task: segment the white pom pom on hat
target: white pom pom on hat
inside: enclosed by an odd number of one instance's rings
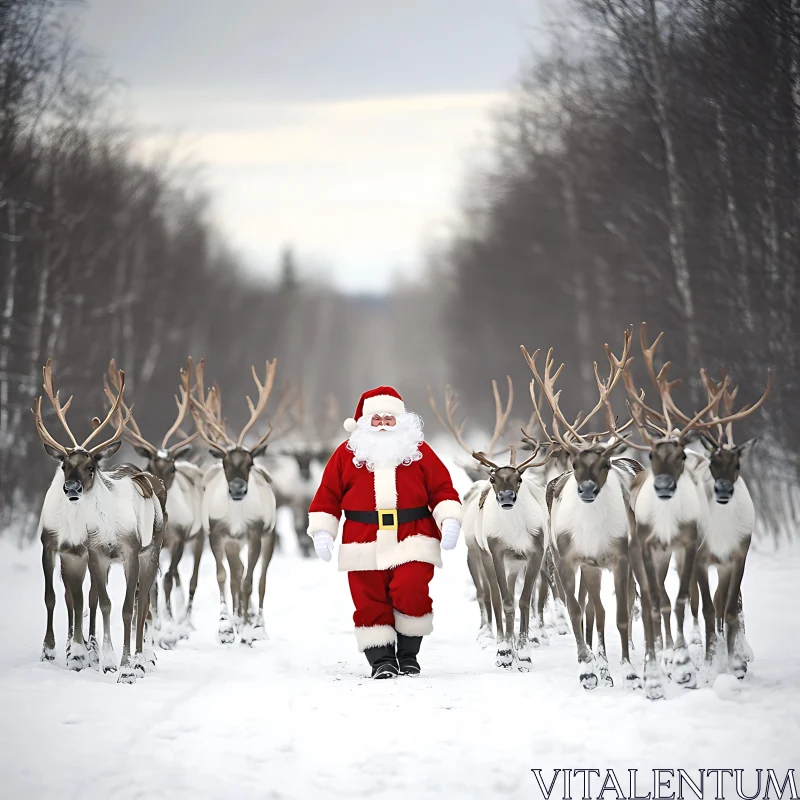
[[[381,386],[363,393],[357,406],[355,416],[345,420],[343,424],[344,429],[352,434],[357,428],[357,421],[364,416],[371,416],[376,413],[399,416],[405,412],[405,406],[399,393],[391,387]]]

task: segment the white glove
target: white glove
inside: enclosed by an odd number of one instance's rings
[[[459,537],[461,526],[458,520],[452,518],[448,518],[442,521],[442,529],[441,547],[445,550],[451,550],[455,548]]]
[[[320,531],[312,534],[315,550],[318,557],[327,562],[331,561],[334,545],[334,540],[332,535],[326,531]]]

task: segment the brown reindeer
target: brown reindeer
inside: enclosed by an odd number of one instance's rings
[[[252,445],[244,444],[248,433],[264,412],[274,386],[277,362],[267,362],[264,383],[260,381],[254,367],[251,371],[259,393],[255,404],[246,397],[251,416],[235,440],[228,434],[221,410],[221,399],[215,386],[206,397],[203,382],[203,360],[199,363],[196,372],[195,392],[191,395],[193,416],[201,437],[210,447],[211,454],[222,462],[208,469],[204,481],[203,514],[205,527],[209,530],[209,543],[216,562],[220,599],[219,642],[226,644],[234,642],[236,621],[242,644],[252,645],[254,640],[265,638],[263,607],[267,570],[274,551],[276,506],[269,473],[255,462],[266,450],[274,424]],[[250,602],[255,568],[260,556],[262,562],[259,590],[258,612],[254,622],[251,618]],[[230,571],[231,601],[235,620],[230,618],[226,597],[226,557]],[[245,570],[240,553],[245,542],[248,546],[248,562]]]
[[[626,426],[617,429],[610,405],[610,396],[628,362],[631,338],[629,331],[625,331],[622,357],[618,359],[605,345],[609,366],[609,378],[602,380],[595,361],[594,373],[599,395],[598,403],[586,416],[570,423],[559,407],[560,393],[554,387],[563,365],[553,375],[554,361],[551,349],[545,361],[544,372],[540,375],[536,362],[539,351],[530,356],[523,346],[522,351],[534,376],[530,392],[536,415],[542,430],[547,430],[534,390],[538,384],[553,414],[552,429],[553,437],[570,456],[570,470],[548,484],[547,503],[550,516],[550,541],[559,575],[565,591],[578,651],[579,679],[584,688],[593,690],[598,684],[598,677],[613,686],[605,649],[605,611],[600,598],[602,568],[613,574],[617,601],[616,621],[621,640],[623,677],[627,688],[639,688],[640,680],[630,662],[629,650],[631,613],[633,595],[628,556],[629,530],[628,499],[632,478],[643,468],[637,462],[613,457],[625,441],[621,435]],[[578,568],[594,611],[598,636],[597,655],[593,655],[584,635],[584,615],[582,605],[576,595],[575,576]],[[602,433],[583,432],[590,420],[601,410],[605,413],[608,430]],[[599,438],[610,434],[613,438],[610,444],[600,443]]]
[[[190,435],[181,434],[180,429],[188,413],[192,362],[189,357],[186,369],[181,369],[181,385],[176,398],[177,416],[158,446],[145,439],[130,410],[122,404],[121,413],[125,413],[127,421],[123,436],[138,454],[147,460],[146,470],[161,480],[167,491],[167,509],[169,520],[164,539],[164,548],[170,555],[170,563],[163,577],[163,585],[165,604],[165,620],[156,620],[157,643],[164,649],[171,649],[180,634],[183,639],[188,635],[187,628],[191,628],[191,613],[205,538],[201,515],[203,470],[182,458],[189,453],[197,432]],[[187,543],[191,546],[194,558],[194,564],[189,586],[189,597],[181,627],[176,631],[172,608],[172,592],[174,584],[180,587],[178,568]],[[113,398],[111,385],[119,392],[120,374],[112,358],[105,382],[106,396]],[[170,446],[170,440],[177,432],[181,438]],[[157,596],[154,595],[154,611],[157,611]],[[154,581],[154,593],[158,587]]]
[[[42,397],[38,398],[33,411],[37,430],[47,453],[61,462],[43,503],[41,521],[47,626],[42,655],[43,660],[54,659],[53,613],[55,602],[53,579],[56,555],[60,557],[70,626],[67,664],[70,669],[80,670],[89,665],[91,658],[83,634],[83,583],[88,565],[91,572],[92,592],[97,594],[104,621],[103,671],[114,671],[116,667],[110,635],[110,601],[106,588],[108,568],[112,561],[122,561],[126,577],[126,594],[122,610],[124,639],[119,682],[132,682],[144,674],[143,634],[150,589],[156,573],[166,519],[164,488],[158,479],[130,465],[121,465],[105,471],[100,468],[100,461],[112,455],[120,448],[125,420],[119,413],[124,387],[124,373],[120,372],[120,389],[104,421],[95,420],[94,431],[79,445],[65,418],[72,398],[62,405],[53,383],[50,360],[43,369],[44,389],[59,421],[70,439],[70,446],[61,445],[47,430],[42,417]],[[136,600],[141,611],[137,618],[135,653],[132,659],[130,650],[131,626]],[[111,437],[90,447],[98,435],[117,416],[117,426]],[[90,630],[90,643],[96,654],[95,630]]]
[[[496,666],[511,668],[515,662],[519,671],[527,671],[531,668],[530,641],[530,616],[533,587],[542,565],[545,545],[544,492],[531,481],[523,481],[524,474],[529,468],[542,465],[544,461],[534,463],[536,453],[517,465],[515,447],[511,446],[509,464],[504,466],[494,462],[483,452],[473,451],[462,438],[466,420],[456,424],[457,398],[448,385],[446,392],[444,417],[439,413],[431,392],[428,398],[437,417],[450,432],[461,447],[488,470],[489,476],[470,497],[465,513],[463,528],[468,551],[468,566],[475,585],[481,610],[481,630],[491,626],[492,611],[495,619],[497,647]],[[502,407],[497,382],[493,381],[496,415],[495,426],[487,451],[492,454],[501,436],[509,417],[513,400],[513,384],[507,376],[509,390],[507,406]],[[522,591],[519,602],[520,620],[518,637],[514,640],[515,604],[515,588],[520,571],[524,575]],[[486,501],[493,492],[495,502]]]

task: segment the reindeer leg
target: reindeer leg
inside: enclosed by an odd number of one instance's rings
[[[263,608],[266,585],[267,570],[271,561],[274,552],[276,541],[276,536],[274,530],[272,530],[262,536],[261,543],[261,572],[259,584],[259,594],[258,611],[254,628],[254,640],[263,640],[267,639]]]
[[[662,654],[663,667],[669,676],[671,673],[675,647],[672,634],[671,619],[672,609],[670,599],[665,586],[665,582],[670,567],[671,555],[669,551],[659,553],[655,560],[659,598],[659,603],[663,626],[664,636]]]
[[[96,589],[100,608],[103,619],[103,642],[100,665],[104,673],[117,671],[116,657],[114,653],[111,637],[111,602],[107,589],[107,583],[109,567],[109,562],[95,551],[89,551],[89,568],[93,585]]]
[[[529,671],[532,664],[529,646],[529,627],[531,608],[531,599],[536,579],[539,574],[544,551],[538,547],[529,557],[526,565],[523,586],[519,602],[520,620],[519,636],[517,646],[518,670],[523,671]]]
[[[534,647],[538,647],[542,643],[549,644],[550,640],[549,633],[544,618],[544,612],[550,587],[547,579],[541,569],[535,584],[534,592],[536,596],[536,605],[533,628],[531,634],[531,642]]]
[[[684,630],[685,612],[689,596],[690,588],[695,572],[695,568],[697,545],[697,533],[696,526],[688,526],[689,543],[684,549],[684,561],[680,577],[679,591],[676,602],[676,609],[677,632],[674,651],[672,677],[678,684],[688,688],[696,688],[697,684],[696,671],[691,661],[685,639]]]
[[[503,622],[503,614],[502,599],[500,593],[498,579],[495,573],[494,563],[491,554],[481,549],[480,554],[482,567],[489,583],[490,589],[491,601],[493,609],[496,629],[496,640],[500,646],[504,641],[505,637]],[[503,666],[503,664],[496,660],[496,666]]]
[[[579,680],[582,686],[587,690],[596,688],[598,684],[598,677],[595,669],[593,656],[585,641],[583,626],[583,613],[575,594],[576,588],[575,566],[569,559],[560,558],[555,562],[565,592],[567,603],[577,647],[578,656]]]
[[[630,650],[629,643],[631,632],[630,618],[631,604],[628,594],[630,587],[632,572],[628,558],[619,557],[613,567],[613,573],[617,606],[616,611],[616,623],[620,637],[622,657],[621,662],[625,687],[629,689],[640,689],[642,684],[640,679],[630,661]]]
[[[556,591],[553,594],[556,616],[556,627],[559,635],[564,635],[568,634],[571,623],[571,619],[568,611],[567,602],[567,597],[558,568],[554,568],[553,575],[555,587]]]
[[[718,582],[714,597],[716,632],[721,635],[724,633],[724,622],[725,608],[730,578],[730,568],[721,566],[718,569]]]
[[[713,677],[711,674],[716,648],[715,610],[709,586],[708,568],[705,564],[698,561],[695,565],[694,574],[702,601],[702,612],[704,617],[706,638],[704,671],[708,673],[709,681]]]
[[[224,547],[221,535],[212,530],[209,537],[210,547],[216,563],[216,574],[219,588],[220,608],[220,614],[218,630],[218,641],[223,644],[232,644],[234,639],[234,629],[228,609],[225,592],[227,576],[224,560]]]
[[[131,657],[131,628],[139,578],[139,555],[132,548],[123,553],[126,582],[126,592],[122,609],[123,631],[124,636],[123,643],[123,651],[120,666],[118,683],[133,683],[137,680]]]
[[[201,529],[195,536],[192,542],[193,569],[189,585],[189,596],[183,620],[183,625],[190,630],[194,630],[194,626],[191,619],[194,597],[199,579],[199,570],[205,542],[205,532]]]
[[[49,536],[44,530],[41,537],[42,545],[42,563],[45,586],[45,603],[47,611],[47,626],[42,648],[41,661],[53,661],[55,657],[55,637],[53,625],[54,610],[56,601],[53,580],[56,558],[56,553],[49,544]]]
[[[508,586],[503,549],[497,540],[492,539],[488,542],[496,581],[502,602],[502,607],[505,625],[503,634],[498,636],[497,642],[496,665],[507,669],[511,668],[513,661],[513,654],[512,641],[514,629],[514,598]],[[498,622],[498,635],[500,627]]]
[[[643,623],[645,631],[646,647],[643,677],[646,696],[652,700],[664,698],[662,674],[656,654],[657,633],[661,631],[660,598],[656,585],[657,578],[651,550],[647,540],[650,534],[650,528],[637,523],[634,536],[629,543],[629,558],[641,591]]]
[[[183,555],[185,544],[185,531],[174,531],[176,538],[172,541],[169,549],[170,555],[170,564],[163,578],[165,616],[159,644],[164,649],[173,649],[179,638],[188,638],[185,636],[181,637],[175,626],[175,621],[172,610],[171,600],[174,585],[179,583],[178,568]]]
[[[728,662],[732,673],[740,680],[745,677],[747,670],[747,662],[740,647],[737,647],[739,635],[739,612],[738,603],[740,595],[740,589],[745,567],[745,559],[741,557],[736,557],[732,566],[725,611],[725,618],[727,642]]]
[[[244,570],[244,566],[240,556],[241,546],[240,541],[228,540],[225,546],[225,552],[229,569],[231,594],[232,598],[233,622],[235,630],[240,630],[243,622],[242,605],[242,577]]]
[[[159,563],[159,552],[152,544],[138,554],[139,575],[138,586],[138,614],[136,620],[136,633],[135,652],[133,660],[133,667],[137,677],[144,677],[148,666],[144,654],[144,632],[146,620],[150,616],[151,596],[151,589],[156,580]]]
[[[72,596],[67,583],[64,579],[64,566],[62,558],[61,569],[62,581],[64,584],[64,596],[67,612],[68,630],[66,644],[66,657],[68,663],[69,661],[74,629],[74,610]]]
[[[250,610],[250,602],[251,598],[254,572],[261,552],[261,527],[250,529],[248,537],[248,552],[247,565],[242,586],[241,604],[243,621],[240,633],[240,643],[251,647],[254,639]]]
[[[594,620],[594,610],[590,603],[590,607],[587,614],[587,604],[586,604],[588,593],[584,576],[583,569],[581,569],[578,584],[578,601],[584,620],[584,635],[588,647],[592,650],[592,643]]]
[[[754,654],[746,638],[741,585],[740,586],[737,598],[737,613],[739,621],[739,631],[736,648],[747,663],[755,660]],[[743,571],[749,549],[749,539],[741,555],[743,562]]]
[[[62,576],[70,594],[73,611],[73,625],[72,638],[67,666],[71,670],[80,671],[89,665],[89,659],[83,634],[83,584],[87,569],[88,560],[87,553],[80,555],[62,554]]]
[[[586,588],[589,596],[590,604],[595,610],[598,644],[596,662],[600,678],[609,686],[613,687],[614,683],[610,674],[605,643],[605,611],[600,594],[601,589],[602,573],[599,568],[582,566],[581,571],[585,578]],[[620,606],[620,599],[618,595],[617,599],[618,613]],[[626,605],[626,597],[622,597]],[[587,646],[590,646],[587,639]]]
[[[89,615],[89,637],[87,643],[87,648],[89,655],[89,664],[94,668],[99,668],[100,659],[99,656],[99,648],[96,636],[96,621],[98,601],[98,589],[90,567]]]
[[[483,648],[487,645],[487,640],[491,638],[491,608],[488,587],[484,583],[481,571],[480,557],[476,545],[472,544],[467,547],[467,564],[470,575],[476,590],[476,598],[478,602],[480,613],[480,625],[477,639]]]

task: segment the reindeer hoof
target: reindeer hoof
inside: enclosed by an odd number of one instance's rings
[[[675,650],[672,662],[672,670],[671,679],[677,684],[686,688],[697,688],[697,677],[695,668],[690,659],[687,648],[682,647]]]
[[[532,669],[532,660],[530,654],[526,652],[522,652],[517,655],[516,667],[518,672],[530,672]]]
[[[740,656],[734,655],[731,660],[731,673],[739,680],[743,680],[747,673],[748,668],[746,660]]]
[[[131,664],[121,667],[117,683],[126,684],[133,684],[137,681],[137,676]]]
[[[95,636],[90,636],[87,646],[89,657],[89,663],[91,667],[96,669],[100,666],[99,646]]]
[[[513,663],[513,654],[511,648],[507,645],[503,644],[497,648],[495,665],[505,669],[510,669]]]
[[[586,661],[579,661],[579,681],[584,689],[591,690],[597,688],[599,682],[595,664],[593,659]]]
[[[695,623],[692,628],[690,639],[690,645],[702,645],[702,637],[699,625]]]
[[[137,679],[145,677],[146,672],[147,672],[145,659],[142,653],[136,653],[132,661],[132,667]]]
[[[653,700],[663,699],[664,695],[662,676],[658,663],[654,660],[647,660],[644,669],[644,683],[645,693],[648,699]]]
[[[624,686],[626,690],[634,691],[642,689],[642,683],[640,678],[630,663],[631,662],[622,662]]]
[[[252,647],[255,638],[253,628],[249,623],[247,624],[243,624],[240,630],[240,644],[247,646]]]
[[[40,659],[42,662],[49,661],[54,661],[56,656],[55,647],[44,644],[42,648]]]
[[[70,649],[69,656],[67,660],[67,669],[74,671],[81,671],[89,666],[89,653],[84,645],[73,642]]]
[[[235,632],[232,625],[228,619],[226,622],[221,621],[217,636],[218,640],[221,644],[233,644],[235,637]]]
[[[608,663],[605,657],[598,658],[597,669],[600,679],[609,687],[613,687],[614,685],[613,677],[611,676]]]

